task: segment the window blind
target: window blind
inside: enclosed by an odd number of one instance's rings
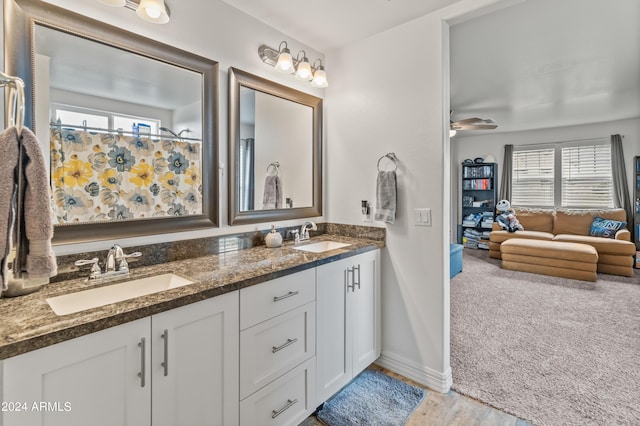
[[[584,207],[613,208],[611,158],[611,148],[609,144],[578,146],[562,148],[562,188],[561,207]]]
[[[512,189],[511,204],[515,206],[544,207],[554,207],[554,164],[555,152],[553,148],[548,149],[539,149],[513,152]]]

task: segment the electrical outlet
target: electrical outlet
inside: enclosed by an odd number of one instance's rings
[[[414,226],[420,226],[431,227],[431,208],[415,208],[414,211]]]

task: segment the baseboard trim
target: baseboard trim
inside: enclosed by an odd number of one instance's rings
[[[443,373],[419,364],[413,361],[399,355],[385,351],[381,355],[374,363],[378,365],[403,376],[436,391],[443,393],[448,393],[452,385],[452,381],[451,368],[449,368]]]

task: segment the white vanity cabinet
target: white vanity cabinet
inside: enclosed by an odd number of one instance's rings
[[[315,296],[315,269],[310,269],[239,290],[240,291],[240,425],[297,425],[316,409],[315,387],[316,323]]]
[[[150,318],[145,318],[104,330],[7,359],[2,361],[3,383],[2,403],[3,407],[1,425],[6,426],[39,426],[43,425],[78,426],[151,425],[151,379],[149,375],[150,355]]]
[[[317,283],[317,396],[319,403],[324,402],[379,357],[381,344],[380,337],[380,250],[376,250],[316,267]]]
[[[209,299],[60,343],[2,361],[2,402],[27,403],[27,412],[3,411],[1,426],[58,425],[70,426],[165,425],[233,425],[239,422],[238,383],[238,344],[239,310],[238,290]]]
[[[233,425],[238,424],[238,365],[239,352],[238,345],[239,310],[238,290],[199,302],[174,309],[152,316],[151,332],[152,354],[151,360],[152,390],[152,426],[192,425],[196,426]]]

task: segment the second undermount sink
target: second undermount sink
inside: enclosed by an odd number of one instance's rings
[[[331,241],[321,241],[319,242],[292,247],[293,249],[305,251],[309,252],[318,253],[350,246],[351,244],[339,242]]]
[[[85,290],[46,299],[47,302],[56,314],[60,316],[78,312],[151,294],[170,289],[180,287],[194,282],[172,273],[165,274],[130,280],[125,282]]]

